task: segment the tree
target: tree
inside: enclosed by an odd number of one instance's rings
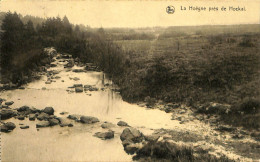
[[[35,35],[35,30],[33,24],[31,20],[29,20],[25,26],[25,34],[24,32],[25,36],[26,36],[30,38],[31,37]]]
[[[64,15],[62,22],[64,28],[64,32],[67,33],[71,34],[72,32],[72,27],[67,17],[65,16]]]
[[[20,49],[23,45],[23,41],[24,25],[19,17],[17,13],[11,14],[13,13],[8,12],[5,17],[4,19],[1,27],[4,32],[2,33],[1,38],[2,43],[1,46],[1,51],[0,55],[1,65],[2,68],[7,68],[11,65],[11,61],[14,53]]]

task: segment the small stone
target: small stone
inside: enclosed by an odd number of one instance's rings
[[[99,119],[95,117],[87,116],[82,116],[81,115],[80,120],[82,123],[90,124],[94,123],[99,122]]]
[[[123,121],[120,121],[116,124],[119,126],[129,126],[128,123],[127,123]]]
[[[81,116],[80,115],[72,114],[70,115],[66,118],[71,119],[77,121],[79,121]]]
[[[114,124],[106,122],[107,123],[104,123],[100,126],[105,129],[107,128],[111,128],[114,127]]]
[[[36,128],[47,127],[51,126],[50,125],[49,121],[43,121],[41,122],[37,124],[36,123]]]
[[[20,120],[24,120],[26,118],[23,116],[18,116],[17,119]]]
[[[114,132],[113,131],[110,131],[106,132],[99,132],[95,133],[95,135],[93,136],[103,139],[109,139],[114,138]]]
[[[50,126],[58,125],[59,124],[59,120],[55,119],[51,119],[49,120]]]
[[[9,102],[4,102],[6,103],[4,104],[9,106],[13,104],[15,102],[11,101]]]
[[[36,117],[36,115],[34,114],[29,114],[29,119],[30,121],[34,121]]]
[[[64,115],[69,113],[68,112],[61,112],[60,115]]]
[[[21,129],[28,129],[30,127],[28,126],[20,126]]]
[[[49,115],[43,112],[37,116],[37,119],[41,121],[42,120],[48,120],[49,119]]]
[[[75,87],[75,92],[78,93],[83,92],[83,87]]]

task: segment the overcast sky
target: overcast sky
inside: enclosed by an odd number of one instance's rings
[[[226,1],[228,0],[208,1],[204,0],[198,1],[140,1],[112,0],[93,0],[91,1],[83,0],[11,0],[0,0],[0,11],[15,11],[24,15],[28,14],[29,15],[44,17],[51,17],[58,16],[63,17],[65,14],[73,24],[84,24],[93,27],[141,27],[164,26],[176,26],[199,25],[248,24],[260,24],[260,0],[240,0],[236,1],[232,0]],[[213,12],[205,11],[193,11],[185,10],[187,11],[180,10],[181,6],[188,8],[190,6],[218,7],[218,11]],[[239,7],[245,7],[246,11],[220,11],[222,6],[229,8],[229,6]],[[166,8],[169,4],[175,7],[175,14],[166,14]]]

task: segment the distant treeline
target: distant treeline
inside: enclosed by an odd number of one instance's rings
[[[139,33],[134,32],[130,33],[123,33],[111,34],[110,37],[114,40],[150,40],[155,39],[155,35],[151,33]]]
[[[124,63],[124,58],[122,52],[119,47],[118,47],[108,40],[104,30],[101,28],[97,30],[83,30],[82,26],[77,25],[75,26],[71,24],[66,16],[61,19],[60,17],[43,19],[42,23],[35,25],[29,18],[27,22],[23,22],[17,13],[6,13],[1,26],[1,47],[0,62],[2,71],[1,72],[2,74],[15,72],[17,76],[17,72],[24,73],[30,66],[30,64],[35,64],[30,59],[36,60],[41,58],[43,49],[46,47],[55,47],[59,52],[72,54],[74,58],[78,57],[82,62],[93,62],[103,70],[112,75],[119,75],[122,71],[122,66]],[[15,83],[18,82],[19,78],[10,80]]]

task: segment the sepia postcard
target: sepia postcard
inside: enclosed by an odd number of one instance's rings
[[[136,161],[145,162],[222,162],[245,161],[260,161],[260,0],[110,0],[0,0],[0,154],[0,162],[59,162],[63,161],[114,162]]]

